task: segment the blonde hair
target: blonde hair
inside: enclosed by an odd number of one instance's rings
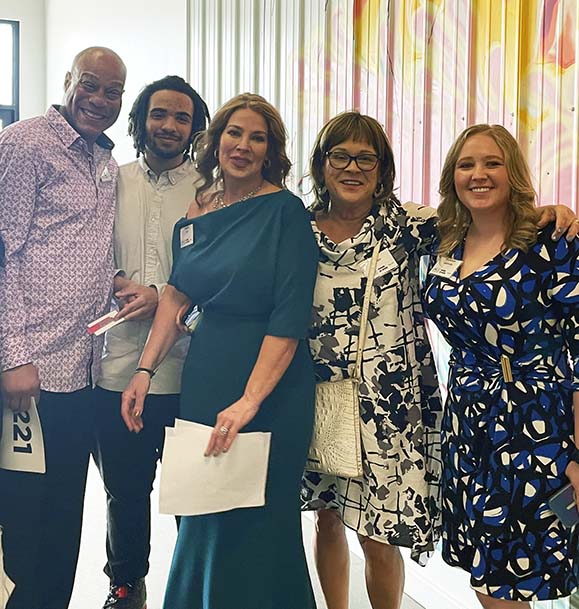
[[[285,187],[285,181],[291,167],[291,163],[286,152],[287,133],[281,117],[276,108],[259,95],[250,93],[244,93],[236,96],[227,102],[216,112],[207,129],[196,138],[194,144],[196,166],[201,176],[200,185],[197,189],[196,200],[200,206],[203,199],[203,195],[213,184],[217,179],[219,167],[217,156],[221,136],[234,112],[241,109],[250,109],[263,117],[267,126],[267,139],[268,143],[266,161],[262,169],[262,175],[264,179],[281,188]]]
[[[371,117],[355,111],[348,111],[337,115],[324,125],[317,136],[310,159],[310,173],[313,183],[315,200],[309,209],[316,210],[327,210],[329,203],[329,194],[325,186],[323,169],[327,153],[337,145],[349,139],[369,144],[374,148],[379,159],[379,172],[378,185],[380,193],[376,198],[376,203],[383,204],[396,199],[393,193],[395,177],[395,167],[392,149],[384,130],[378,121]]]
[[[439,253],[447,254],[461,242],[472,220],[470,213],[457,196],[454,180],[454,173],[460,153],[467,139],[476,135],[485,135],[491,137],[503,153],[510,189],[506,231],[503,250],[514,248],[526,251],[536,242],[537,236],[536,220],[537,216],[535,203],[536,197],[527,163],[517,142],[511,134],[501,125],[478,124],[467,128],[460,134],[451,147],[445,159],[439,184],[439,191],[441,202],[438,208],[440,241]]]

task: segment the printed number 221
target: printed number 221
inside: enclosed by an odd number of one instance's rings
[[[30,441],[32,438],[32,432],[29,426],[25,424],[30,423],[30,414],[27,412],[22,412],[20,413],[14,413],[13,418],[13,440],[15,443],[21,441],[25,444],[21,445],[15,445],[13,450],[17,453],[23,453],[32,454],[32,445]],[[19,424],[23,422],[23,429]]]

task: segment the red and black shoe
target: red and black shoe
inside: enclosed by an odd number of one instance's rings
[[[112,585],[110,587],[109,593],[102,609],[146,609],[146,591],[145,580],[141,578],[132,584]]]

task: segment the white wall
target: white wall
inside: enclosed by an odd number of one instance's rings
[[[107,133],[116,143],[115,156],[121,164],[136,158],[131,140],[126,134],[128,112],[138,92],[145,84],[169,74],[176,74],[186,78],[187,60],[187,0],[46,0],[47,95],[50,103],[60,102],[65,74],[77,52],[89,46],[97,45],[110,47],[122,57],[128,70],[123,109],[117,122]],[[15,4],[23,0],[14,0]]]
[[[46,57],[45,18],[45,0],[0,0],[0,18],[5,19],[16,20],[20,22],[20,119],[26,118],[44,113],[46,106]]]

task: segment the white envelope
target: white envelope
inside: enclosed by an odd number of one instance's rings
[[[161,468],[160,491],[160,513],[179,515],[195,515],[221,512],[244,507],[257,507],[265,504],[265,492],[271,436],[269,432],[239,433],[228,453],[217,456],[204,457],[204,452],[212,432],[212,427],[177,419],[174,428],[166,428],[165,441]]]
[[[4,571],[3,555],[2,544],[2,527],[0,527],[0,609],[5,609],[6,605],[15,586],[13,582],[7,576]]]
[[[43,436],[35,400],[31,397],[31,405],[28,411],[15,413],[8,408],[3,408],[3,415],[2,437],[0,441],[0,468],[15,471],[38,473],[44,474],[46,470]]]

